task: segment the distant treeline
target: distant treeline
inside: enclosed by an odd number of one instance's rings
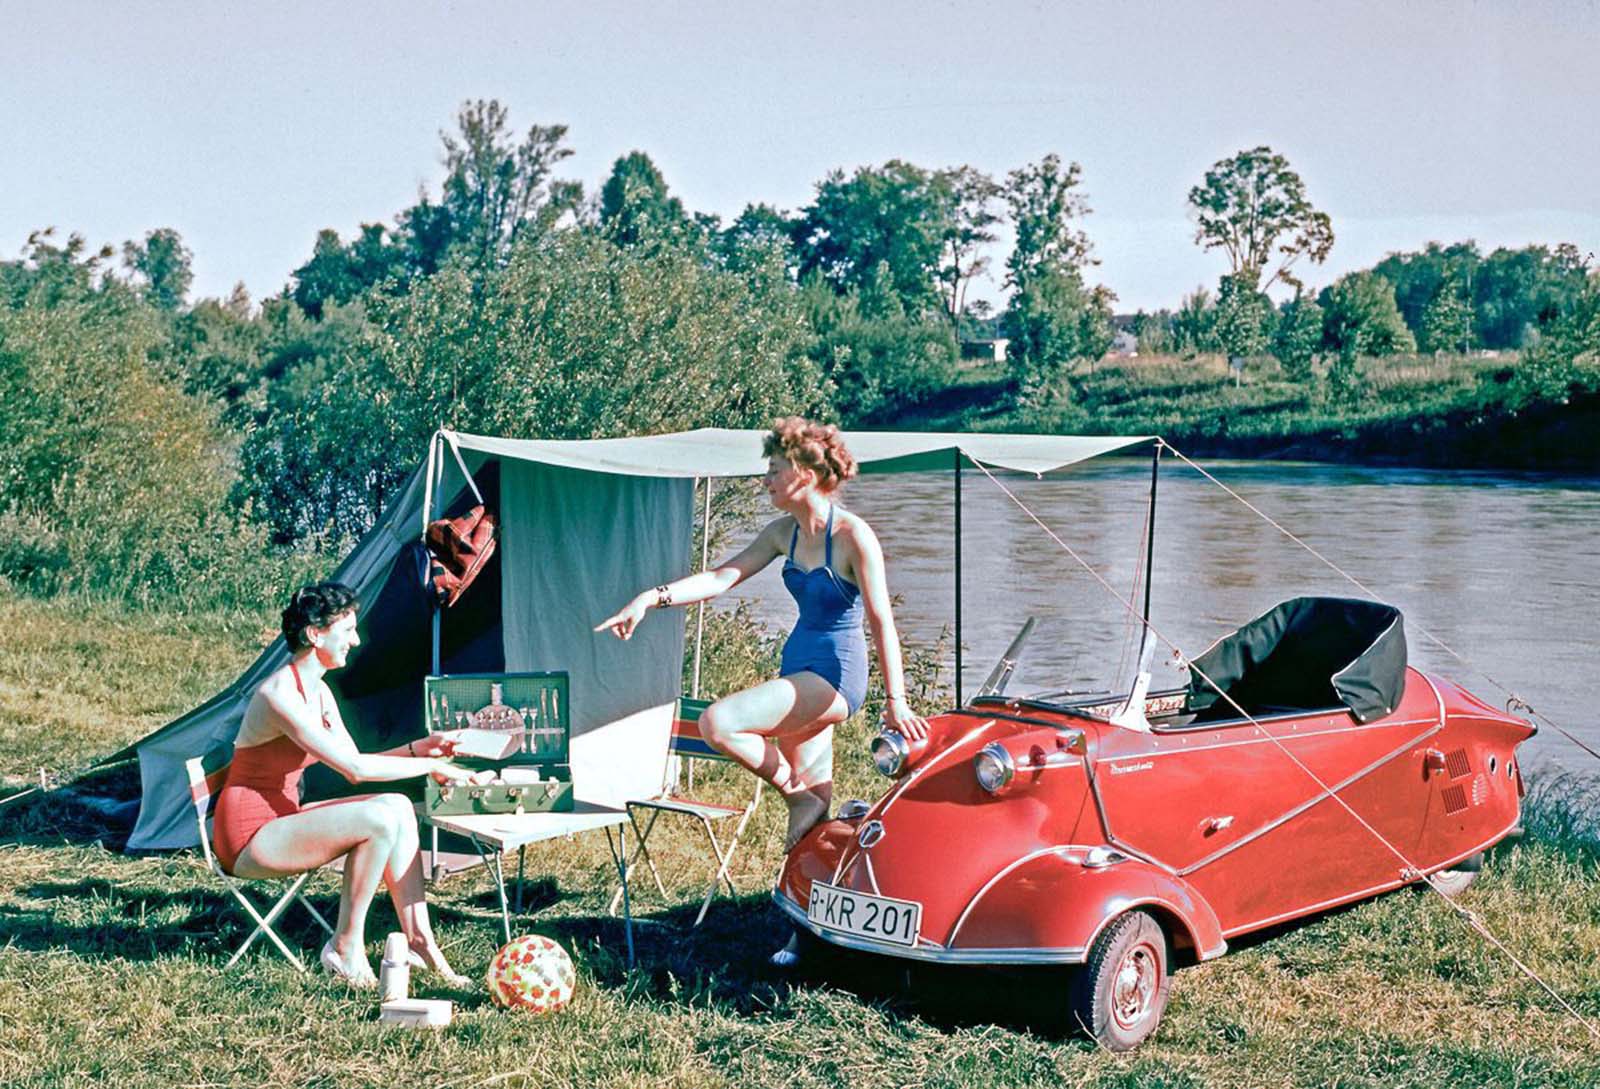
[[[1562,369],[1600,344],[1597,276],[1570,246],[1481,253],[1469,243],[1397,256],[1313,293],[1293,274],[1297,262],[1322,262],[1334,236],[1287,162],[1260,147],[1219,162],[1189,196],[1198,244],[1225,253],[1230,267],[1215,295],[1197,291],[1172,312],[1116,318],[1113,293],[1095,284],[1081,167],[1052,154],[995,179],[970,167],[928,169],[898,160],[823,177],[810,204],[792,212],[754,203],[730,222],[686,209],[643,151],[621,157],[596,192],[558,175],[570,151],[561,125],[515,132],[498,102],[468,102],[443,140],[444,184],[386,221],[321,232],[277,296],[190,300],[191,255],[176,231],[158,228],[114,251],[40,229],[0,275],[0,580],[41,591],[80,589],[132,600],[255,606],[365,532],[437,426],[518,436],[592,437],[706,426],[759,426],[792,411],[876,427],[907,418],[959,381],[962,340],[1010,338],[996,400],[1047,425],[1104,395],[1104,368],[1093,391],[1084,384],[1121,332],[1149,351],[1275,357],[1309,397],[1336,406],[1360,401],[1357,358],[1417,348],[1525,348],[1521,363],[1560,389]],[[973,278],[987,271],[1002,220],[1017,240],[1003,262],[1008,301],[1001,313],[966,298]],[[1296,297],[1277,306],[1264,293],[1273,284],[1295,285]]]

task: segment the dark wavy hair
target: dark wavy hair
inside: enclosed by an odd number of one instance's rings
[[[358,603],[355,593],[346,585],[335,582],[322,582],[304,586],[294,592],[282,613],[282,630],[291,651],[303,650],[310,645],[305,634],[308,627],[326,628],[342,615],[357,610]]]

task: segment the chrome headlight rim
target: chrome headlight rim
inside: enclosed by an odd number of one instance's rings
[[[851,823],[857,822],[864,818],[872,810],[872,804],[863,799],[850,799],[841,806],[836,815],[835,819]]]
[[[1014,779],[1016,767],[1014,758],[1008,749],[999,742],[991,742],[983,747],[973,758],[974,773],[980,787],[992,795],[1001,793]]]
[[[870,750],[873,763],[878,772],[888,778],[897,778],[904,770],[910,755],[910,745],[898,731],[890,730],[882,730],[875,736],[870,744]]]

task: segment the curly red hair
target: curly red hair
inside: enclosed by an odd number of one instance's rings
[[[777,420],[763,441],[763,457],[782,456],[795,466],[810,470],[816,475],[816,487],[828,494],[858,474],[857,462],[846,448],[838,426],[813,422],[797,415]]]

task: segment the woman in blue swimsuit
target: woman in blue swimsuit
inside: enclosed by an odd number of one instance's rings
[[[783,649],[780,677],[721,698],[707,709],[698,721],[705,740],[779,789],[789,808],[786,852],[829,813],[832,791],[833,727],[861,708],[867,690],[867,656],[862,615],[877,646],[887,697],[885,724],[912,740],[926,735],[927,726],[906,701],[900,646],[890,606],[881,547],[868,523],[834,503],[834,492],[857,471],[837,428],[792,417],[778,421],[762,445],[769,464],[763,485],[782,516],[767,525],[750,545],[717,567],[645,591],[595,628],[627,639],[648,610],[712,599],[782,558],[784,584],[796,601],[800,616]]]

